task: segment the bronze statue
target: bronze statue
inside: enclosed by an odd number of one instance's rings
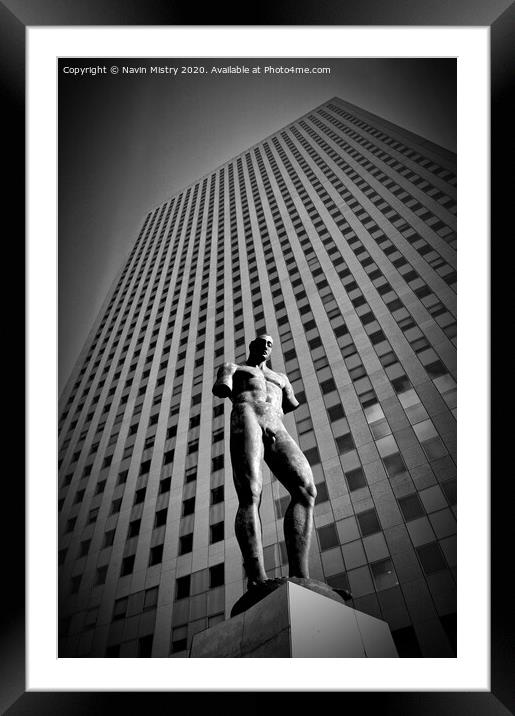
[[[273,339],[267,335],[259,335],[249,344],[249,356],[243,365],[226,362],[219,368],[213,392],[218,397],[232,400],[230,447],[234,481],[239,503],[235,523],[235,532],[243,557],[249,588],[267,582],[267,576],[264,567],[260,517],[259,510],[262,488],[261,462],[263,458],[272,472],[290,493],[291,500],[284,516],[284,532],[290,577],[308,578],[308,556],[313,527],[313,511],[317,492],[308,460],[287,431],[282,422],[283,415],[296,409],[299,405],[287,376],[273,371],[265,365],[272,351]]]

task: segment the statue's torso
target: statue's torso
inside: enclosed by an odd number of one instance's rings
[[[259,405],[265,403],[281,411],[282,401],[282,391],[284,387],[285,381],[284,377],[269,369],[265,366],[263,370],[257,367],[244,365],[237,366],[233,376],[232,399],[235,406],[239,404]]]

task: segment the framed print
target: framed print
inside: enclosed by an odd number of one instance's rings
[[[197,691],[194,697],[207,698],[202,692],[255,691],[258,705],[268,691],[346,691],[345,697],[378,703],[398,712],[399,707],[417,714],[422,700],[431,711],[480,708],[484,711],[512,706],[507,684],[508,662],[503,644],[510,631],[495,590],[496,559],[491,558],[494,579],[493,604],[497,606],[491,632],[491,664],[488,626],[488,117],[478,115],[488,104],[488,41],[492,42],[492,81],[495,90],[495,37],[504,37],[502,16],[472,22],[480,27],[466,29],[471,20],[458,23],[461,27],[439,29],[429,26],[449,22],[424,18],[427,28],[380,28],[385,20],[380,16],[368,28],[350,28],[358,16],[336,17],[329,28],[291,26],[266,28],[250,25],[238,29],[232,27],[178,27],[176,18],[166,16],[156,26],[157,17],[139,14],[134,6],[133,27],[117,22],[113,13],[107,20],[110,27],[90,27],[107,21],[99,15],[58,21],[52,10],[46,19],[30,8],[17,11],[16,2],[7,3],[6,26],[12,27],[3,51],[13,48],[6,83],[13,103],[14,120],[24,82],[19,55],[15,53],[15,37],[27,42],[27,84],[28,161],[28,490],[27,490],[29,563],[27,605],[27,685],[19,685],[19,693],[26,691],[16,702],[12,676],[5,678],[9,691],[6,703],[12,713],[72,708],[72,702],[88,707],[94,697],[96,710],[110,707],[111,699],[139,697],[121,693],[126,691]],[[213,419],[212,429],[222,431],[219,445],[214,432],[209,445],[195,421],[206,427],[205,402],[217,364],[228,357],[236,363],[245,359],[245,343],[254,329],[283,336],[281,357],[270,365],[293,381],[295,392],[324,412],[315,418],[314,411],[286,423],[310,460],[318,495],[329,497],[316,504],[314,538],[320,549],[318,577],[353,593],[353,608],[381,618],[388,610],[385,594],[401,594],[409,617],[406,622],[399,617],[394,643],[403,661],[379,658],[366,662],[358,659],[346,659],[344,677],[338,660],[284,659],[279,670],[271,659],[254,660],[251,675],[246,662],[233,658],[229,676],[222,660],[192,661],[187,659],[197,634],[206,629],[220,629],[227,617],[227,600],[238,596],[231,583],[242,582],[241,562],[231,524],[224,527],[224,511],[218,505],[231,501],[235,513],[236,497],[231,485],[216,475],[224,458],[229,412],[214,413],[217,404],[209,397],[209,420]],[[406,467],[410,448],[398,443],[408,431],[418,437],[417,449],[430,463],[453,453],[443,409],[426,412],[435,386],[439,395],[449,398],[453,375],[444,369],[455,334],[448,320],[433,329],[419,306],[433,285],[443,294],[453,288],[451,253],[453,238],[443,226],[453,197],[442,190],[445,182],[451,186],[452,160],[447,150],[438,155],[430,140],[425,146],[430,159],[420,153],[418,189],[406,199],[407,184],[401,182],[397,191],[411,210],[426,189],[435,219],[431,223],[441,231],[430,275],[445,266],[429,284],[424,284],[424,270],[408,280],[423,280],[410,288],[419,302],[413,301],[389,263],[378,261],[386,223],[372,225],[377,216],[372,207],[383,199],[378,182],[386,186],[403,172],[412,172],[418,161],[398,138],[402,135],[408,145],[415,140],[405,129],[387,141],[397,124],[402,128],[402,117],[388,116],[385,124],[374,124],[381,110],[334,94],[324,100],[313,85],[296,104],[277,81],[274,108],[264,89],[271,84],[254,85],[263,97],[261,114],[249,95],[245,77],[262,64],[282,75],[285,67],[330,68],[333,77],[341,74],[349,89],[360,67],[374,65],[363,77],[374,78],[377,89],[369,87],[369,97],[380,96],[380,78],[391,82],[390,108],[395,107],[396,87],[388,63],[398,63],[402,71],[411,63],[411,98],[416,94],[417,78],[425,88],[438,83],[443,101],[440,116],[433,101],[431,116],[441,118],[441,133],[450,132],[442,117],[453,101],[444,89],[455,67],[458,70],[458,234],[470,236],[475,256],[457,254],[467,303],[458,303],[467,349],[475,335],[477,354],[469,362],[475,372],[468,374],[466,361],[459,366],[465,387],[476,384],[475,397],[466,389],[463,396],[463,429],[458,427],[458,447],[468,440],[475,448],[460,449],[468,480],[457,478],[460,498],[460,529],[458,529],[458,655],[452,654],[452,613],[443,598],[450,600],[452,579],[457,579],[450,560],[451,524],[454,503],[448,478],[433,482]],[[58,426],[52,417],[43,425],[44,408],[58,392],[55,350],[40,347],[57,344],[57,323],[45,320],[55,306],[56,294],[47,286],[62,280],[63,266],[71,281],[77,264],[98,281],[97,296],[105,297],[96,323],[76,298],[59,306],[60,314],[84,345],[87,332],[76,324],[94,325],[80,355],[81,365],[70,371],[81,345],[65,358],[61,346],[59,360],[65,374],[73,374],[63,392],[59,418],[68,425],[74,422],[73,412],[87,402],[83,418],[92,413],[96,422],[85,438],[96,462],[79,453],[80,472],[74,468],[61,473],[59,491],[72,535],[77,520],[87,529],[76,540],[59,542],[46,523],[55,523],[56,510],[50,505],[57,500],[49,487],[48,467],[42,469],[46,484],[33,480],[40,466],[57,466],[52,430]],[[377,335],[372,346],[387,341],[395,356],[402,356],[403,344],[393,323],[390,332],[374,291],[359,291],[366,283],[368,259],[377,260],[377,289],[385,279],[394,293],[390,314],[411,308],[409,316],[398,314],[399,321],[406,321],[404,335],[407,341],[419,341],[417,355],[438,348],[427,365],[440,361],[428,388],[421,377],[417,382],[417,368],[409,374],[410,386],[402,400],[396,397],[404,411],[401,422],[391,431],[394,420],[385,388],[384,403],[372,366],[388,352],[382,347],[373,355],[357,342],[358,349],[338,356],[330,350],[342,347],[336,331],[328,338],[315,332],[326,324],[331,329],[337,307],[347,329],[340,334],[355,337]],[[377,467],[396,478],[388,504],[398,511],[426,591],[413,593],[410,607],[408,592],[415,585],[416,579],[401,578],[406,566],[392,549],[393,531],[385,537],[386,503],[373,486],[370,460],[358,443],[359,426],[349,406],[357,399],[378,450]],[[261,515],[268,577],[281,579],[285,562],[280,536],[270,539],[270,527],[285,509],[283,492],[266,472]],[[102,340],[116,352],[119,343],[111,317],[128,309],[125,328],[133,334],[131,359],[125,363],[121,374],[106,386],[93,354]],[[133,269],[162,277],[159,292],[150,298],[152,283],[142,304],[146,317],[130,314]],[[54,616],[57,602],[57,565],[53,563],[58,552],[67,570],[67,586],[77,594],[76,606]],[[337,250],[343,263],[340,271],[362,277],[342,298],[336,294],[335,307],[322,300],[336,285],[331,279]],[[113,429],[126,402],[135,417],[143,381],[152,382],[153,395],[142,398],[141,419],[120,420],[129,432],[134,422],[134,438],[116,441],[122,430]],[[423,249],[425,233],[418,223],[418,239],[403,238],[410,269],[418,269],[417,256],[424,257],[436,246],[428,242]],[[326,459],[323,431],[312,420],[326,422],[340,452],[337,470],[346,490],[337,493],[336,464]],[[324,371],[325,392],[315,394],[306,355],[297,350],[297,363],[286,364],[292,348],[299,349],[307,341],[315,370]],[[234,314],[234,326],[226,319],[216,326],[217,315],[207,315],[207,329],[192,336],[191,325],[201,328],[204,299],[209,312],[216,304]],[[174,146],[167,149],[169,166],[175,164],[176,172],[167,171],[166,162],[156,149],[166,136],[145,128],[172,125]],[[337,404],[323,398],[331,393],[329,382],[339,364],[347,381],[338,383],[344,414],[336,416]],[[153,355],[152,341],[155,339],[161,351],[168,341],[168,354],[174,357],[170,374],[163,353],[145,377],[144,359]],[[348,246],[329,245],[334,236],[330,221],[340,215],[346,221]],[[75,238],[67,246],[60,246],[60,278],[56,275],[56,252],[52,247],[59,217],[59,231]],[[160,323],[154,337],[142,330],[140,342],[137,333],[142,324],[137,321],[153,321],[160,312],[166,312],[168,328]],[[224,242],[213,243],[222,274],[214,279],[216,266],[211,230],[222,214],[224,217]],[[117,211],[130,214],[113,224],[113,233],[119,232],[119,245],[112,245],[110,257],[105,251],[109,223]],[[436,621],[426,617],[418,622],[412,618],[426,596],[432,600]],[[316,214],[317,204],[309,215],[310,203],[322,178],[328,199]],[[167,107],[161,98],[169,91],[165,83],[174,82],[183,70],[187,76]],[[92,432],[100,433],[100,413],[106,412],[110,433],[102,438],[101,455]],[[207,519],[202,529],[190,517],[189,509],[192,496]],[[210,478],[203,492],[192,470],[205,463]],[[493,520],[492,547],[503,537],[504,520]],[[359,192],[364,167],[372,177],[365,198]],[[88,220],[102,246],[86,241],[85,229]],[[303,227],[298,244],[288,245],[282,238]],[[154,414],[161,415],[155,406],[166,403],[164,422],[156,417],[156,430],[150,430]],[[101,550],[118,547],[116,568]],[[310,281],[320,285],[320,297],[309,302],[300,293],[313,297]],[[61,444],[66,465],[79,450]],[[90,378],[101,397],[98,411],[93,391],[83,391]],[[368,313],[360,305],[371,310],[371,322],[379,318],[377,331],[367,332]],[[162,253],[146,259],[144,253],[151,245],[162,245]],[[99,195],[95,182],[105,182],[103,207],[93,198]],[[197,114],[177,117],[198,98]],[[235,113],[253,113],[247,125],[234,120]],[[467,111],[476,121],[469,137],[465,131]],[[81,483],[90,463],[98,479]],[[315,251],[302,254],[307,240],[321,244]],[[162,123],[148,120],[147,112],[163,112]],[[349,158],[339,162],[335,146],[344,146]],[[370,135],[382,133],[380,150],[370,143]],[[21,639],[12,638],[9,653],[19,653]],[[341,540],[344,529],[357,529],[354,539]],[[236,564],[241,574],[228,578],[228,563]],[[81,596],[81,580],[91,582],[87,598]],[[375,54],[364,49],[367,32],[373,41]],[[13,180],[22,175],[19,159],[13,163]],[[174,554],[161,536],[171,530]],[[238,313],[238,285],[241,284],[244,312]],[[123,207],[121,196],[133,195],[132,208]],[[140,151],[158,158],[151,169]],[[59,205],[56,213],[54,180],[59,179]],[[182,232],[174,245],[170,233],[172,225]],[[185,366],[180,365],[183,332],[186,346]],[[292,334],[280,329],[286,316],[292,325]],[[61,491],[63,479],[73,485],[73,494]],[[355,212],[353,218],[340,211],[343,202]],[[196,234],[201,252],[185,239]],[[379,249],[366,236],[356,216],[374,240],[379,239]],[[148,693],[148,697],[170,699],[174,694]],[[213,66],[226,76],[217,86]],[[312,445],[309,430],[303,432],[307,418],[316,439]],[[281,239],[279,246],[266,240],[274,232]],[[166,336],[173,319],[181,330]],[[181,460],[181,482],[174,480],[175,469]],[[406,489],[405,468],[416,489]],[[110,381],[116,373],[114,364],[104,372]],[[173,501],[166,495],[165,483],[170,478]],[[94,595],[115,587],[108,599]],[[158,472],[151,509],[152,476]],[[182,293],[170,294],[184,277]],[[79,568],[76,550],[83,550],[83,566]],[[204,207],[197,214],[186,211],[186,206]],[[352,355],[362,358],[356,363],[341,362]],[[291,290],[283,280],[302,281]],[[182,397],[179,388],[188,381],[188,394]],[[121,577],[130,576],[130,587],[122,587]],[[17,667],[18,683],[25,678],[24,669]],[[101,167],[97,174],[87,174],[96,162]],[[429,76],[439,62],[445,71]],[[90,216],[87,216],[87,192],[91,191]],[[429,540],[420,534],[430,528],[434,537]],[[434,183],[428,182],[427,166],[435,175]],[[395,230],[402,230],[403,206]],[[460,547],[460,530],[466,537],[466,548]],[[124,539],[115,533],[123,520]],[[58,620],[62,631],[58,647],[56,635]],[[299,318],[309,312],[313,325]],[[189,617],[180,598],[187,596]],[[117,691],[100,699],[96,692]],[[389,162],[395,174],[388,174],[383,169]],[[403,373],[391,375],[398,386]],[[475,398],[480,412],[472,418]],[[60,147],[58,175],[54,161]],[[74,559],[65,553],[73,543]],[[366,317],[360,330],[355,318]],[[134,247],[128,263],[121,259]],[[237,654],[237,656],[264,656],[264,653]],[[132,549],[130,539],[137,538],[138,548]],[[475,593],[472,608],[466,594]],[[74,205],[74,192],[84,197]],[[328,501],[333,514],[320,506]],[[404,356],[398,365],[405,368],[408,361]],[[203,552],[194,550],[202,538]],[[387,48],[396,42],[394,57]],[[317,276],[328,276],[328,287]],[[219,149],[215,137],[225,137]],[[130,456],[138,450],[137,465]],[[224,333],[217,344],[217,328]],[[452,415],[454,404],[444,403]],[[159,452],[159,468],[152,462]],[[201,411],[194,408],[198,394]],[[19,126],[13,127],[12,136],[19,134]],[[264,197],[269,204],[260,213]],[[497,52],[505,52],[501,39]],[[216,568],[225,563],[225,574]],[[267,38],[267,52],[260,50]],[[277,280],[272,266],[279,266]],[[199,450],[200,458],[188,458]],[[17,666],[13,658],[6,668]],[[95,146],[90,143],[95,127]],[[268,274],[270,286],[261,279]],[[120,291],[119,309],[114,306]],[[202,122],[209,129],[202,135]],[[125,165],[125,178],[118,169]],[[301,267],[293,278],[292,268]],[[68,290],[61,284],[61,297]],[[333,422],[342,430],[334,433]],[[361,586],[368,579],[371,589]],[[80,626],[73,619],[80,613]],[[320,226],[330,226],[327,235]],[[259,245],[250,238],[260,236]],[[141,492],[141,508],[138,507],[138,494]],[[153,27],[136,27],[151,22]]]

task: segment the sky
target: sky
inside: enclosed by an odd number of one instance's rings
[[[115,277],[132,248],[147,212],[207,173],[330,98],[338,96],[451,150],[456,152],[456,63],[454,59],[270,59],[193,59],[68,59],[59,60],[58,132],[58,385],[61,394]],[[121,74],[110,74],[110,66],[150,67],[155,65],[205,67],[206,74]],[[263,74],[264,65],[288,67],[293,65],[330,67],[330,74]],[[211,74],[212,66],[261,66],[260,74]],[[79,69],[105,65],[107,73],[90,74]],[[68,68],[80,70],[73,75]]]

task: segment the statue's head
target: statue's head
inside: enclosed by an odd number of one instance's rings
[[[259,334],[249,345],[249,357],[258,362],[267,361],[271,354],[273,345],[273,339],[266,334]]]

